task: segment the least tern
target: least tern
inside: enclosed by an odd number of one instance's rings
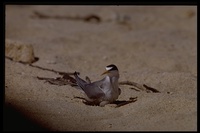
[[[76,71],[74,74],[76,81],[77,85],[81,88],[86,95],[86,101],[89,102],[96,104],[103,107],[104,106],[107,104],[114,102],[118,97],[121,93],[121,89],[119,87],[118,81],[119,77],[119,73],[118,69],[115,65],[111,64],[111,65],[106,66],[106,71],[101,75],[107,74],[107,76],[101,80],[90,83],[85,81],[79,77]]]

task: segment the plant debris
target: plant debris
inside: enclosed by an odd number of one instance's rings
[[[50,83],[51,84],[62,86],[62,85],[66,85],[77,86],[76,81],[75,79],[71,77],[67,74],[63,75],[63,77],[52,78],[38,77],[38,76],[36,77],[40,80],[45,80],[45,81]]]
[[[137,101],[137,97],[130,97],[128,101],[124,100],[122,101],[117,100],[113,103],[117,105],[115,108],[117,108],[123,106],[127,104],[132,103]]]
[[[130,81],[123,81],[118,83],[121,85],[128,85],[133,86],[139,89],[131,88],[132,89],[133,89],[137,91],[142,90],[142,91],[146,91],[148,93],[152,92],[155,93],[159,93],[161,92],[156,89],[148,86],[144,84],[143,85],[141,84]]]
[[[130,97],[128,101],[124,100],[117,100],[110,104],[116,104],[115,108],[116,108],[126,105],[130,103],[136,102],[137,101],[137,97]],[[84,104],[92,106],[99,106],[99,103],[95,102],[96,101],[92,102],[91,102],[82,97],[76,97],[78,96],[74,97],[75,98],[82,99]]]
[[[61,19],[76,20],[80,20],[88,22],[94,22],[98,23],[101,22],[101,18],[97,15],[93,14],[91,14],[84,16],[74,15],[76,16],[69,16],[53,15],[49,15],[36,11],[32,12],[34,13],[34,15],[30,17],[34,18],[47,19]]]
[[[70,72],[64,72],[58,71],[51,69],[45,68],[38,66],[34,66],[36,65],[29,64],[29,66],[44,70],[54,72],[54,73],[62,75],[62,77],[50,78],[45,77],[41,77],[37,76],[37,79],[42,80],[44,80],[49,83],[55,85],[60,85],[58,86],[67,85],[71,85],[73,87],[77,87],[77,84],[75,78],[74,78],[69,75],[74,75],[74,73]],[[133,86],[139,89],[131,88],[137,91],[142,90],[142,91],[146,91],[147,93],[151,92],[156,93],[161,93],[157,89],[150,87],[144,84],[142,86],[141,84],[129,81],[123,81],[119,82],[119,85],[128,85]],[[132,98],[132,97],[127,101],[120,101],[118,100],[112,103],[117,104],[116,108],[133,102],[137,101],[137,97]],[[85,98],[77,97],[73,97],[76,98],[83,99],[85,100],[84,104],[91,105],[96,105],[96,103],[94,103],[88,102]],[[90,77],[86,76],[86,81],[89,83],[91,83]],[[80,74],[79,71],[78,74]]]

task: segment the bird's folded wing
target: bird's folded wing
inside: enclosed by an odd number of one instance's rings
[[[84,89],[83,89],[87,96],[92,99],[98,99],[104,96],[105,94],[104,93],[100,88],[100,86],[95,84],[95,82],[87,84],[86,85]]]
[[[79,75],[75,74],[75,78],[78,85],[79,86],[80,86],[87,96],[92,99],[97,99],[105,95],[104,93],[100,88],[100,87],[102,83],[101,81],[94,82],[92,83],[88,83],[79,77],[77,76]]]

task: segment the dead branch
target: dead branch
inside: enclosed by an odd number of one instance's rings
[[[45,80],[50,83],[52,84],[61,86],[62,85],[66,85],[77,86],[76,81],[73,77],[69,76],[70,75],[74,75],[74,72],[64,72],[58,71],[51,69],[45,68],[38,66],[30,64],[29,65],[29,66],[34,67],[39,69],[53,72],[57,74],[63,75],[62,77],[52,78],[36,77],[40,80]],[[150,87],[144,84],[143,85],[141,84],[130,81],[126,80],[128,81],[123,81],[119,82],[119,85],[128,85],[133,86],[143,91],[146,91],[147,93],[151,92],[155,93],[159,93],[161,92],[156,89],[151,87]],[[90,77],[86,76],[86,81],[89,83],[91,83]],[[137,91],[138,91],[137,89],[133,88],[131,89],[133,89]],[[80,74],[79,71],[78,74]]]

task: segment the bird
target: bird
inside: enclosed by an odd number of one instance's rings
[[[108,104],[111,103],[113,103],[118,98],[121,93],[121,89],[119,87],[119,82],[118,84],[119,76],[119,71],[116,65],[112,64],[105,67],[106,71],[101,75],[105,75],[106,73],[106,77],[98,81],[92,82],[88,81],[88,82],[84,80],[79,77],[77,72],[75,70],[74,75],[75,79],[77,84],[80,88],[86,95],[86,99],[85,100],[90,103],[103,107]]]

